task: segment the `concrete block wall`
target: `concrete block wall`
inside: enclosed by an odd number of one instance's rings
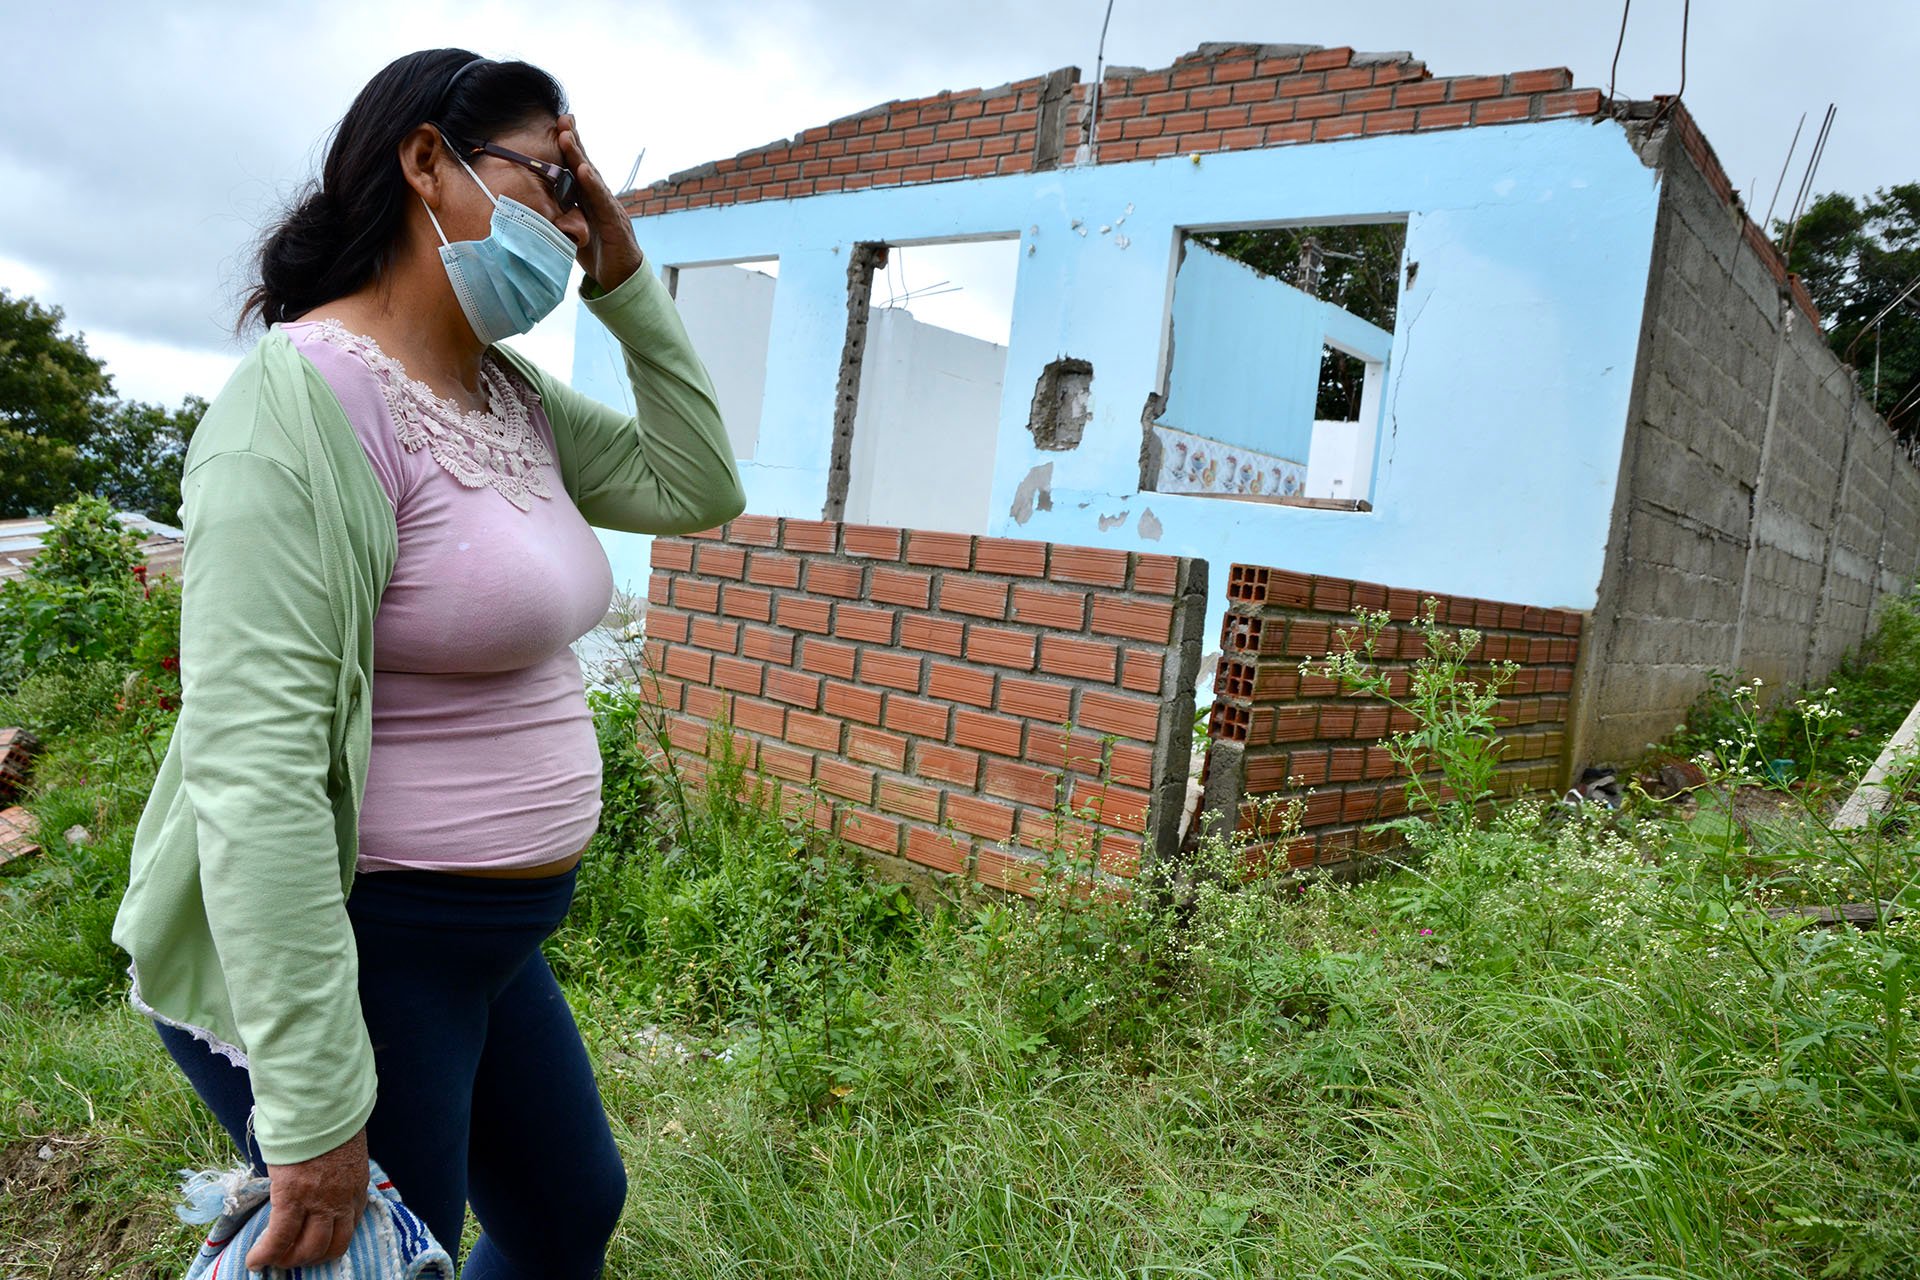
[[[1439,78],[1407,53],[1373,54],[1309,45],[1206,44],[1165,69],[1108,68],[1098,92],[1072,67],[990,89],[970,89],[890,102],[745,152],[684,171],[622,198],[635,218],[685,209],[1043,170],[1075,162],[1088,138],[1088,116],[1098,114],[1086,159],[1105,163],[1392,134],[1600,115],[1603,103],[1598,89],[1575,89],[1566,68]]]
[[[1009,539],[748,515],[707,533],[654,541],[647,622],[648,691],[660,706],[683,768],[705,775],[711,732],[726,724],[750,779],[783,807],[886,864],[959,876],[998,888],[1030,892],[1036,860],[1062,840],[1055,809],[1072,809],[1065,834],[1078,848],[1097,848],[1100,871],[1124,881],[1148,858],[1174,853],[1189,758],[1206,584],[1203,560]]]
[[[1223,624],[1198,832],[1245,832],[1259,849],[1261,836],[1275,835],[1276,802],[1300,801],[1302,833],[1287,840],[1284,857],[1293,867],[1338,865],[1385,843],[1369,826],[1408,812],[1407,783],[1386,749],[1385,738],[1414,727],[1412,716],[1385,700],[1342,691],[1333,680],[1303,670],[1301,664],[1341,650],[1358,608],[1387,612],[1391,620],[1376,643],[1375,660],[1393,679],[1390,697],[1404,700],[1410,666],[1426,652],[1425,635],[1413,625],[1433,599],[1441,624],[1482,634],[1470,658],[1482,679],[1501,661],[1520,665],[1497,705],[1501,747],[1494,789],[1501,796],[1556,789],[1564,783],[1566,732],[1583,621],[1579,613],[1439,594],[1237,563],[1228,574],[1229,611]]]
[[[1714,670],[1741,671],[1777,688],[1817,681],[1869,633],[1875,599],[1910,584],[1920,558],[1920,473],[1858,394],[1854,376],[1827,348],[1810,298],[1738,203],[1710,148],[1681,106],[1641,146],[1662,176],[1662,195],[1637,369],[1607,559],[1583,665],[1581,714],[1575,726],[1574,759],[1628,761],[1671,732]]]

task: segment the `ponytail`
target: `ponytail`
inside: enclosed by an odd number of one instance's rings
[[[256,313],[266,326],[286,322],[359,286],[357,281],[342,288],[343,268],[352,269],[342,252],[353,237],[344,212],[331,194],[314,185],[264,240],[258,254],[258,283],[244,305],[243,321]]]

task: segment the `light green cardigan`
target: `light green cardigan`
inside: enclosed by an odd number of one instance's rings
[[[196,428],[185,464],[181,716],[136,833],[131,878],[112,936],[132,956],[137,1001],[165,1020],[208,1033],[245,1053],[255,1096],[254,1134],[268,1162],[295,1163],[334,1149],[364,1125],[376,1097],[374,1058],[359,1006],[357,952],[344,904],[355,871],[358,819],[370,753],[374,614],[395,562],[397,539],[393,510],[335,396],[285,335],[270,331],[240,365]],[[662,284],[646,266],[609,293],[583,299],[622,346],[639,413],[631,416],[584,397],[505,348],[497,348],[538,391],[555,438],[557,466],[568,494],[591,525],[636,532],[681,533],[716,526],[742,511],[745,500],[709,379]]]

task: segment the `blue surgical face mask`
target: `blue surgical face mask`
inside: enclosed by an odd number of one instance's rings
[[[564,298],[577,249],[572,239],[546,218],[519,201],[494,195],[462,159],[461,165],[494,203],[487,239],[449,242],[429,205],[429,216],[442,241],[440,255],[464,314],[479,340],[489,345],[526,332],[558,307]]]

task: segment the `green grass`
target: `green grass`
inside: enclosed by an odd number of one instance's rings
[[[1860,650],[1848,656],[1834,672],[1811,688],[1778,690],[1744,682],[1740,673],[1715,672],[1666,746],[1672,754],[1724,756],[1748,746],[1757,761],[1779,761],[1781,773],[1808,782],[1819,795],[1860,770],[1856,765],[1871,761],[1920,697],[1920,589],[1881,602],[1874,631]]]
[[[1053,892],[1037,903],[955,898],[930,911],[750,804],[690,798],[635,750],[636,707],[599,696],[608,808],[569,922],[548,946],[592,1052],[631,1176],[628,1209],[606,1273],[611,1277],[1755,1277],[1920,1275],[1920,995],[1920,857],[1899,822],[1840,839],[1811,819],[1770,827],[1643,806],[1618,815],[1506,807],[1487,825],[1416,828],[1402,867],[1357,885],[1224,877],[1242,851],[1210,845],[1195,889],[1164,910],[1150,891],[1116,902]],[[51,839],[47,854],[0,882],[0,1277],[177,1275],[193,1235],[166,1214],[176,1169],[220,1161],[224,1143],[144,1027],[120,1002],[119,959],[105,939],[154,735],[146,721],[75,729],[44,760],[35,807],[51,832],[87,823],[90,844]],[[1871,934],[1767,916],[1768,905],[1848,899],[1869,886],[1909,911]]]

